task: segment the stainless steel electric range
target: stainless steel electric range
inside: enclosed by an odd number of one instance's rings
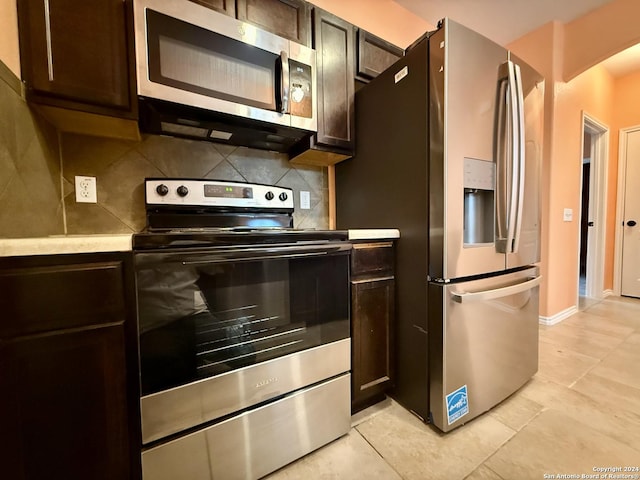
[[[349,256],[351,248],[346,232],[293,229],[293,192],[288,188],[222,181],[157,178],[145,180],[148,228],[133,238],[138,308],[144,480],[210,480],[222,478],[257,479],[347,433],[350,427],[350,379]]]

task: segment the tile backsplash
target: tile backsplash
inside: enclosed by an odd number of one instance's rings
[[[147,177],[172,177],[216,179],[271,184],[293,188],[295,201],[294,226],[298,228],[329,228],[327,168],[292,165],[284,154],[240,147],[152,135],[144,136],[140,142],[87,136],[57,131],[29,107],[13,89],[0,79],[0,237],[13,238],[68,234],[102,234],[139,232],[145,227],[143,180]],[[75,175],[94,176],[97,182],[97,204],[75,203],[74,180]],[[302,210],[299,203],[301,190],[310,192],[310,209]]]
[[[286,155],[278,153],[192,140],[152,135],[144,137],[141,142],[113,140],[66,133],[61,133],[61,149],[67,234],[74,234],[138,232],[145,227],[145,215],[143,182],[146,177],[166,177],[201,178],[270,184],[293,188],[295,202],[294,225],[298,228],[328,228],[328,201],[326,168],[290,165]],[[74,180],[75,175],[96,176],[98,204],[75,203]],[[299,203],[300,191],[310,191],[310,209],[302,210]]]
[[[64,234],[63,207],[62,202],[58,135],[55,129],[36,113],[32,111],[21,97],[4,81],[0,78],[0,237],[31,237]]]

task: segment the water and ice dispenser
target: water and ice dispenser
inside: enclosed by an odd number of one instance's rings
[[[495,191],[495,162],[470,158],[464,158],[464,215],[463,238],[465,246],[494,243]]]

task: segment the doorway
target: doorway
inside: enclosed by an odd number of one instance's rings
[[[618,182],[618,194],[616,227],[616,252],[614,272],[614,292],[619,295],[640,298],[640,280],[637,272],[640,267],[640,227],[640,207],[637,200],[637,194],[640,183],[640,126],[620,130]]]
[[[606,223],[606,210],[605,206],[607,177],[608,151],[608,127],[587,114],[583,112],[582,125],[582,168],[579,254],[578,283],[578,305],[582,309],[603,298],[604,278],[604,254]]]

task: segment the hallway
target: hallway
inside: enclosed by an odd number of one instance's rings
[[[539,371],[528,384],[491,411],[446,435],[441,434],[389,399],[352,417],[353,426],[349,434],[267,477],[271,480],[298,479],[334,479],[497,480],[558,478],[562,475],[578,475],[570,478],[599,478],[586,476],[602,474],[597,468],[635,466],[636,470],[617,472],[631,476],[606,478],[640,478],[640,395],[640,300],[621,297],[608,297],[554,326],[540,326]]]

